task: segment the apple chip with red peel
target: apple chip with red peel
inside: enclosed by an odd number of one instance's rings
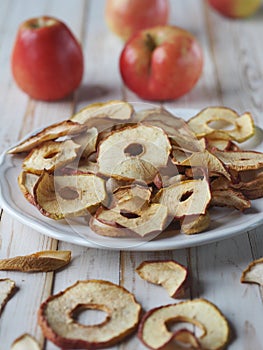
[[[48,141],[42,144],[31,151],[23,161],[23,168],[25,171],[40,175],[44,169],[50,172],[62,167],[71,162],[77,157],[80,146],[71,140],[67,140],[62,142]]]
[[[99,165],[99,170],[101,174],[118,178],[135,179],[139,181],[152,182],[159,168],[167,164],[171,147],[168,137],[163,130],[157,127],[145,125],[135,124],[135,125],[124,128],[113,133],[100,143],[98,151],[98,156],[97,160]]]
[[[28,255],[23,256],[19,256],[11,258],[3,259],[0,260],[0,270],[10,271],[33,272],[45,272],[54,271],[61,268],[65,266],[70,263],[71,257],[71,251],[63,251],[49,250],[47,251],[43,251]]]
[[[229,334],[230,332],[228,323],[226,319],[219,309],[212,303],[204,299],[196,299],[159,307],[148,311],[144,316],[140,324],[138,335],[144,345],[151,349],[160,350],[171,343],[176,334],[168,330],[168,323],[175,322],[187,322],[196,326],[199,327],[202,333],[198,338],[198,340],[202,349],[217,350],[224,348],[229,340]]]
[[[11,346],[11,350],[41,350],[39,345],[35,338],[31,336],[32,335],[26,333],[15,339]]]
[[[111,346],[118,343],[134,331],[138,325],[141,311],[141,307],[135,299],[134,295],[122,287],[107,281],[99,280],[87,280],[85,281],[79,281],[65,290],[48,298],[40,307],[38,314],[38,322],[43,332],[45,337],[60,347],[73,349],[77,348],[86,349],[97,349]],[[107,313],[107,317],[102,323],[94,325],[84,325],[79,323],[74,319],[74,315],[80,307],[88,309],[92,309],[101,310]]]
[[[201,179],[195,179],[182,181],[161,189],[159,190],[154,198],[154,203],[159,203],[167,207],[168,213],[171,217],[179,218],[190,215],[194,215],[205,214],[211,199],[210,184],[205,176]]]
[[[31,204],[35,205],[34,195],[33,191],[34,187],[37,182],[39,178],[39,176],[35,174],[30,173],[25,171],[22,171],[19,176],[18,179],[18,183],[21,190],[24,196]]]
[[[263,286],[263,258],[261,258],[251,262],[246,269],[242,272],[241,281],[243,283],[255,283],[260,285]]]
[[[92,231],[102,236],[111,237],[116,237],[120,238],[125,237],[123,238],[132,237],[137,237],[137,234],[136,234],[132,231],[126,228],[122,227],[120,227],[117,223],[111,222],[103,222],[96,219],[97,213],[95,216],[91,216],[89,223],[89,226]]]
[[[8,153],[12,153],[12,154],[31,151],[33,149],[46,141],[54,140],[62,136],[66,136],[79,134],[86,130],[87,126],[74,122],[70,120],[66,120],[49,126],[32,136],[23,141],[18,145],[8,151]]]
[[[144,208],[133,213],[121,209],[121,207],[117,206],[111,209],[99,208],[95,216],[97,220],[101,221],[103,223],[120,228],[124,228],[125,232],[129,233],[128,229],[140,237],[144,237],[153,234],[158,234],[162,232],[167,226],[168,222],[168,214],[166,206],[157,203],[153,203],[148,206]],[[107,234],[108,237],[111,234]],[[121,236],[125,236],[123,233]]]
[[[145,261],[140,264],[136,269],[136,271],[142,279],[143,279],[154,284],[162,285],[166,289],[168,293],[172,298],[176,298],[184,296],[184,290],[186,282],[187,282],[188,274],[187,268],[183,266],[175,261],[171,260],[166,261]]]
[[[81,124],[85,124],[90,126],[96,126],[96,120],[103,118],[117,120],[121,121],[125,121],[130,119],[133,113],[133,109],[132,105],[127,102],[120,100],[112,100],[107,102],[100,102],[91,104],[85,107],[71,117],[71,121],[72,120]]]
[[[0,315],[2,311],[8,300],[10,299],[14,292],[16,287],[14,281],[8,278],[4,278],[6,279],[0,279]]]
[[[105,187],[105,181],[101,178],[92,174],[83,174],[59,176],[55,176],[44,171],[38,180],[34,188],[34,198],[38,208],[42,214],[56,220],[62,219],[68,217],[87,215],[91,212],[94,213],[101,203],[107,199],[107,195]]]
[[[239,115],[234,111],[228,108],[224,107],[208,107],[200,112],[195,116],[188,121],[188,125],[198,138],[205,137],[215,139],[233,140],[239,142],[243,142],[255,134],[254,125],[252,117],[250,113],[246,113],[239,117]],[[214,128],[210,124],[214,122],[222,122],[222,128]],[[227,125],[227,126],[231,125],[232,129],[228,130],[223,128]]]

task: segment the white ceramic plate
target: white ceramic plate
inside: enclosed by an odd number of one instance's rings
[[[211,225],[209,229],[202,233],[190,236],[179,233],[162,235],[151,241],[143,242],[140,240],[109,238],[100,236],[91,231],[84,219],[79,219],[68,221],[55,221],[44,216],[33,206],[27,202],[20,190],[17,182],[17,178],[21,170],[21,166],[23,157],[9,155],[5,152],[1,155],[0,162],[0,198],[2,207],[16,219],[41,233],[53,238],[71,243],[93,248],[123,250],[130,250],[143,251],[176,249],[196,246],[224,239],[241,233],[256,227],[263,223],[263,198],[252,201],[252,207],[244,213],[234,210],[219,208],[211,210]],[[242,148],[263,151],[263,131],[257,127],[255,136],[250,140],[242,144]],[[186,120],[197,112],[196,110],[182,109],[172,111],[176,115]]]

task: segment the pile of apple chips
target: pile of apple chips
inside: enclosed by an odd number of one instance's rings
[[[43,215],[56,220],[80,216],[86,217],[92,230],[98,234],[113,237],[144,237],[161,233],[171,224],[176,224],[184,234],[193,234],[206,230],[210,224],[209,210],[212,206],[228,207],[243,211],[252,205],[249,201],[263,196],[263,154],[252,150],[246,151],[240,149],[239,144],[253,136],[255,131],[253,120],[249,112],[240,116],[233,110],[223,107],[210,107],[203,110],[186,122],[162,108],[151,109],[135,112],[132,105],[123,101],[110,101],[105,103],[91,104],[74,115],[70,119],[50,126],[30,137],[7,152],[12,154],[26,153],[18,180],[20,188],[27,200],[35,206]]]

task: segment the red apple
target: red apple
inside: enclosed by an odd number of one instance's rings
[[[120,56],[120,70],[122,78],[127,87],[137,94],[141,98],[149,100],[168,100],[175,99],[185,94],[192,89],[197,82],[202,72],[203,60],[202,50],[194,36],[189,32],[177,27],[171,26],[158,26],[140,32],[133,36],[126,44]]]
[[[208,0],[209,4],[216,10],[223,15],[228,17],[235,18],[240,18],[247,17],[255,13],[259,8],[261,4],[261,0]]]
[[[168,0],[107,0],[105,12],[105,16],[107,24],[111,30],[123,39],[126,40],[140,30],[159,25],[166,25],[168,20],[169,4]]]
[[[80,45],[70,30],[64,23],[57,19],[50,17],[40,17],[27,20],[20,25],[17,35],[13,50],[11,62],[13,76],[18,86],[25,92],[34,99],[50,101],[61,99],[75,90],[79,85],[81,81],[84,67],[82,50]]]

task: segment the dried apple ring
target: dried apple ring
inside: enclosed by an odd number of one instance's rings
[[[141,307],[137,302],[131,293],[122,287],[107,281],[99,280],[87,280],[85,281],[79,281],[65,290],[48,298],[40,307],[38,314],[38,322],[41,327],[45,337],[58,346],[64,348],[96,349],[111,346],[119,342],[124,338],[135,330],[139,322]],[[94,325],[84,325],[77,322],[74,318],[74,314],[80,307],[88,309],[102,310],[108,314],[106,318],[102,323]]]
[[[176,335],[177,334],[168,330],[167,325],[171,322],[187,322],[199,327],[202,333],[198,339],[202,349],[217,350],[224,348],[229,339],[229,326],[227,321],[219,309],[212,303],[204,299],[195,299],[187,301],[169,305],[158,307],[147,312],[144,316],[140,324],[139,331],[139,337],[144,344],[150,349],[161,350],[167,345],[171,343]]]
[[[218,139],[233,140],[238,142],[242,142],[246,140],[251,137],[254,133],[254,125],[252,117],[250,113],[245,113],[240,117],[236,112],[228,108],[224,107],[210,107],[204,109],[195,116],[188,121],[188,125],[198,138],[204,137],[206,136],[210,138]],[[222,122],[233,126],[231,130],[213,128],[211,125],[212,122]]]

